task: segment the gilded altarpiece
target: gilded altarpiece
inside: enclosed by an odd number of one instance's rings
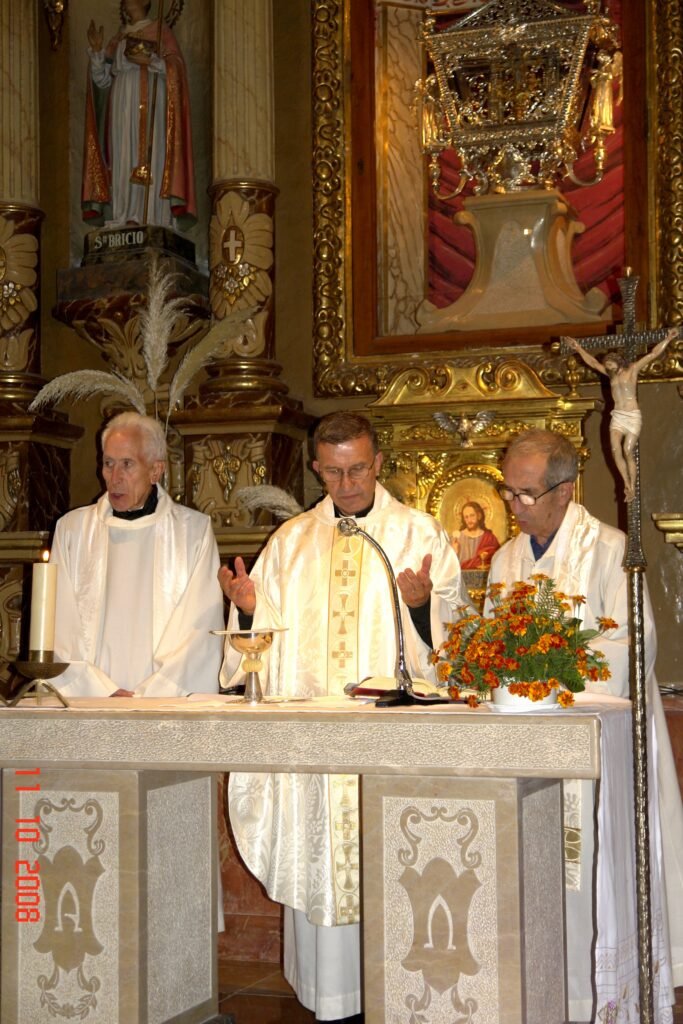
[[[409,327],[415,296],[429,298],[426,281],[429,160],[420,147],[416,84],[428,67],[417,41],[424,16],[454,12],[460,17],[484,6],[476,1],[379,0],[359,5],[347,0],[312,0],[313,52],[314,277],[314,386],[317,394],[337,398],[367,396],[373,416],[382,422],[386,482],[401,498],[437,514],[451,533],[457,500],[477,500],[473,493],[491,494],[506,440],[526,424],[568,430],[568,419],[555,420],[552,410],[575,408],[580,394],[598,395],[597,374],[571,353],[560,352],[559,335],[610,334],[621,329],[619,305],[603,326],[584,324],[426,334]],[[636,303],[637,327],[679,326],[683,321],[683,253],[678,232],[683,212],[683,72],[678,58],[683,44],[683,14],[676,0],[647,0],[642,4],[616,3],[623,63],[623,103],[613,89],[623,147],[622,225],[624,262],[640,280]],[[497,417],[467,450],[433,421],[432,412],[445,411],[460,416],[496,406]],[[524,389],[488,385],[488,381],[503,381],[510,362],[546,391],[546,418],[532,416],[521,400]],[[650,364],[641,376],[641,383],[665,383],[683,378],[683,341],[672,342],[665,357]],[[398,131],[414,139],[399,155],[413,153],[403,164],[391,163],[386,152]],[[586,446],[583,423],[589,404],[571,421],[578,447]],[[410,22],[415,30],[390,33],[391,26]],[[412,183],[411,203],[397,187]],[[670,448],[675,454],[677,424],[673,423]],[[653,577],[665,576],[666,566],[654,565]],[[561,4],[562,8],[585,11],[586,5]],[[473,390],[456,382],[478,380]],[[534,7],[532,0],[518,0],[516,6]],[[599,6],[611,14],[612,3]],[[397,96],[394,83],[404,82]]]
[[[378,144],[388,100],[380,85],[384,37],[374,29],[390,0],[378,0],[374,5],[354,5],[348,0],[313,0],[314,224],[314,326],[315,388],[320,395],[382,395],[405,368],[418,366],[431,376],[449,368],[464,369],[516,357],[532,368],[547,387],[571,390],[578,382],[595,380],[595,375],[574,359],[560,354],[556,338],[567,330],[533,327],[504,331],[445,332],[440,335],[382,331],[383,303],[391,275],[392,251],[383,228],[391,205],[391,184],[382,176],[383,156]],[[677,58],[683,38],[683,21],[679,3],[649,0],[643,5],[623,5],[621,30],[624,65],[624,259],[641,278],[637,316],[650,326],[680,323],[683,318],[683,258],[677,235],[683,206],[681,68]],[[665,359],[647,369],[646,380],[678,380],[683,374],[683,346],[677,341]],[[403,241],[418,267],[424,260],[424,234],[420,231]],[[426,195],[428,162],[415,142],[415,157],[422,167],[409,166],[404,173],[421,176]],[[427,8],[444,9],[448,2],[429,5],[418,0],[404,4],[419,20]],[[415,53],[410,71],[417,77],[425,68]],[[411,96],[404,96],[402,108],[410,114]],[[573,333],[596,333],[581,324]],[[391,296],[400,307],[401,295]],[[476,4],[459,5],[472,11]]]
[[[506,447],[515,436],[528,429],[549,429],[569,439],[578,451],[580,467],[588,456],[584,441],[583,422],[596,404],[595,400],[566,397],[546,387],[534,371],[520,361],[512,360],[462,370],[444,366],[438,374],[415,368],[399,372],[384,393],[368,409],[377,431],[384,456],[382,483],[402,502],[427,511],[440,520],[454,542],[460,526],[460,518],[465,506],[475,501],[483,511],[499,545],[515,533],[514,521],[494,489],[501,480],[500,463]],[[488,565],[485,561],[481,566],[465,570],[465,580],[475,603],[483,601]],[[457,407],[458,416],[445,426],[441,410]],[[580,475],[575,489],[575,500],[582,500],[582,481]]]

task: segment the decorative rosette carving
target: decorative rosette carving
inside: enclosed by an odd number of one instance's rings
[[[38,239],[32,234],[16,232],[14,223],[0,214],[0,327],[3,332],[14,331],[25,322],[29,315],[37,309],[37,299],[34,289],[37,283]]]
[[[218,200],[210,227],[210,300],[215,316],[220,319],[227,313],[265,304],[271,296],[272,283],[269,271],[273,264],[273,221],[267,213],[251,213],[250,204],[231,190]]]

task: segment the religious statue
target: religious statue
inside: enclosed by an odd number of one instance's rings
[[[654,361],[679,334],[678,328],[672,328],[665,337],[640,359],[630,363],[618,352],[607,352],[600,361],[582,347],[575,338],[566,336],[561,339],[569,347],[578,353],[590,367],[609,378],[614,407],[611,413],[610,434],[611,449],[618,469],[624,481],[626,502],[632,502],[635,496],[636,478],[635,448],[641,431],[642,415],[637,403],[637,381],[640,370]]]
[[[484,508],[477,502],[468,500],[462,507],[460,529],[452,538],[451,543],[457,554],[462,570],[487,570],[492,555],[499,549],[500,544],[495,535],[486,525]]]
[[[592,95],[590,116],[591,126],[596,133],[613,134],[615,130],[614,125],[614,93],[613,84],[616,80],[619,84],[618,105],[623,101],[623,59],[620,51],[611,54],[604,50],[597,53],[597,67],[591,75]]]
[[[122,25],[116,35],[104,47],[104,30],[91,21],[87,31],[89,59],[82,190],[83,218],[112,226],[149,224],[188,227],[196,218],[196,206],[188,82],[184,59],[173,33],[163,18],[163,0],[159,1],[156,21],[149,18],[151,0],[121,0]]]

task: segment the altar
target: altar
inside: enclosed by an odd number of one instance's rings
[[[362,776],[362,864],[346,864],[349,873],[362,871],[366,1024],[405,1020],[429,1006],[429,1020],[445,1022],[468,1012],[491,1024],[560,1024],[566,1019],[561,778],[598,779],[601,774],[601,737],[630,729],[630,703],[612,698],[583,695],[576,710],[514,715],[456,705],[380,710],[371,705],[333,699],[252,706],[223,700],[75,700],[68,710],[53,705],[0,710],[0,766],[3,771],[3,883],[1,1024],[42,1024],[73,1012],[92,1024],[141,1024],[207,1021],[217,1012],[215,937],[215,773],[235,770],[339,772]],[[631,837],[614,836],[616,843],[631,844]]]

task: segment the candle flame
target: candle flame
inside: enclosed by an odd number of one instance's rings
[[[50,551],[47,549],[42,549],[40,557],[43,562],[48,562],[50,557]]]

